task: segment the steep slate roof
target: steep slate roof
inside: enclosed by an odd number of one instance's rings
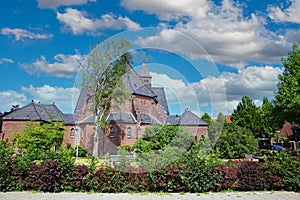
[[[170,115],[166,117],[166,124],[178,124],[179,125],[180,124],[181,116],[179,115]]]
[[[208,124],[203,120],[195,114],[192,112],[188,110],[185,110],[185,111],[181,116],[177,115],[173,115],[167,116],[166,121],[167,124],[176,124],[186,126],[207,126]]]
[[[182,114],[180,122],[180,125],[208,125],[207,122],[206,122],[199,117],[195,114],[188,110],[184,110],[186,111]]]
[[[64,118],[65,124],[74,125],[75,123],[75,118],[74,114],[63,114]]]
[[[162,106],[166,112],[167,115],[169,115],[169,110],[167,101],[164,89],[163,87],[151,87],[152,91],[156,94],[158,101]]]
[[[144,113],[141,113],[141,123],[144,124],[161,124],[161,122],[160,122],[152,116],[148,114]]]
[[[1,119],[6,120],[33,120],[48,121],[53,121],[64,120],[64,116],[62,112],[59,110],[55,104],[36,104],[32,102],[32,103],[29,104],[21,108],[15,110],[4,117]]]
[[[78,122],[80,124],[94,124],[95,122],[95,115],[93,114],[91,115],[90,115],[84,119]]]
[[[81,109],[85,102],[91,95],[91,93],[87,90],[82,88],[79,95],[76,106],[74,112],[76,113]]]
[[[135,118],[131,113],[123,112],[112,112],[114,113],[110,113],[107,119],[108,122],[123,123],[130,123],[135,124],[137,122]]]
[[[133,93],[131,94],[136,94],[144,96],[156,98],[156,94],[148,87],[144,84],[135,70],[129,65],[127,65],[128,73],[125,75],[123,80],[129,92]]]

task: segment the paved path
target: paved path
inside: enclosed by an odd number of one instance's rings
[[[300,193],[290,192],[235,192],[219,193],[197,194],[189,194],[191,193],[183,194],[155,194],[151,193],[147,194],[126,194],[128,193],[120,194],[97,194],[75,193],[42,193],[20,192],[12,192],[10,193],[0,193],[0,200],[69,200],[119,200],[183,200],[187,199],[196,200],[300,200]]]

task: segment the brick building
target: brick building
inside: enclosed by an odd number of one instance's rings
[[[118,105],[119,109],[112,107],[107,118],[108,125],[104,134],[100,134],[98,139],[99,151],[106,154],[112,153],[116,153],[118,146],[127,145],[132,145],[141,137],[145,130],[146,126],[153,124],[172,124],[182,126],[186,129],[195,137],[196,141],[199,141],[201,137],[208,135],[208,124],[189,110],[187,108],[182,115],[170,115],[167,100],[165,93],[164,88],[160,87],[152,87],[151,82],[152,78],[144,62],[139,74],[129,65],[127,65],[128,73],[124,76],[123,81],[130,95],[128,99],[121,105]],[[61,120],[65,120],[65,126],[63,127],[66,131],[64,138],[64,143],[68,143],[74,146],[77,138],[80,145],[84,147],[92,154],[95,142],[94,140],[95,124],[95,116],[91,111],[91,107],[92,103],[90,98],[92,95],[89,91],[82,89],[81,91],[73,114],[63,114],[55,104],[37,104],[33,102],[21,108],[19,108],[2,117],[2,130],[0,127],[0,140],[12,139],[14,132],[22,132],[25,126],[27,121],[42,122],[47,122]]]
[[[129,65],[127,66],[128,72],[123,78],[124,83],[128,91],[131,95],[121,106],[119,104],[120,110],[112,108],[107,118],[109,124],[99,140],[99,151],[106,153],[116,153],[118,146],[127,145],[133,145],[137,139],[141,138],[144,131],[147,125],[156,124],[171,124],[183,126],[186,129],[199,141],[201,137],[208,135],[208,124],[196,115],[187,109],[185,111],[182,115],[169,115],[169,110],[166,96],[163,87],[152,87],[151,82],[152,78],[145,63],[143,63],[139,74]],[[88,149],[89,152],[93,152],[95,124],[95,116],[91,111],[91,103],[89,98],[92,94],[85,90],[81,90],[75,110],[75,114],[77,117],[77,123],[79,128],[80,144]]]
[[[1,124],[0,136],[0,140],[6,140],[6,139],[10,140],[14,139],[14,132],[21,133],[24,129],[29,121],[32,121],[37,124],[41,122],[45,122],[48,123],[52,121],[61,121],[61,120],[65,121],[65,125],[62,128],[66,130],[66,132],[63,141],[66,145],[68,143],[75,147],[75,122],[73,118],[73,114],[63,114],[54,103],[52,104],[44,104],[36,103],[32,102],[25,106],[21,108],[16,109],[2,117],[0,122]]]

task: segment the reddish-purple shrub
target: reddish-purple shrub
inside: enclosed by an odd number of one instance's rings
[[[31,168],[28,173],[28,178],[27,176],[26,181],[30,189],[43,191],[44,192],[58,192],[61,190],[61,186],[63,181],[63,177],[61,171],[62,169],[57,160],[50,160],[39,164],[35,164],[31,166]]]
[[[71,176],[68,180],[66,179],[64,183],[64,187],[68,189],[68,190],[75,191],[81,191],[86,189],[87,182],[84,178],[89,172],[88,167],[84,165],[75,165],[77,166],[73,166],[72,178]]]
[[[227,166],[221,166],[223,167],[216,168],[216,173],[220,173],[221,175],[221,177],[215,188],[215,191],[218,192],[224,190],[232,189],[236,189],[236,185],[238,180],[237,171],[238,171],[236,167],[225,165]]]
[[[237,175],[239,180],[237,185],[239,190],[245,191],[260,190],[264,190],[269,188],[269,185],[266,177],[264,172],[265,168],[263,164],[256,162],[241,162],[239,166],[238,165],[238,170]]]

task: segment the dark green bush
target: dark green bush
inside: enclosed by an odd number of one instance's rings
[[[278,179],[279,177],[281,178],[283,183],[282,184],[281,189],[282,187],[286,190],[293,191],[300,191],[300,171],[299,173],[300,165],[300,157],[298,156],[293,156],[285,152],[275,152],[266,159],[265,165],[269,167],[266,171],[266,175],[274,177]]]

